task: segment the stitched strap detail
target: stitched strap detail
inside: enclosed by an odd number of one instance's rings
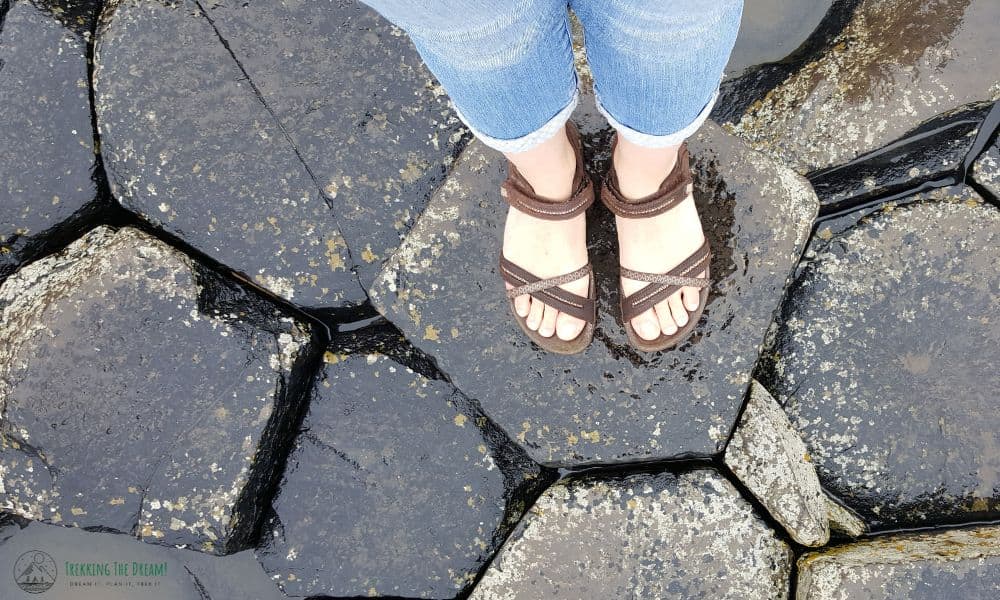
[[[586,173],[583,162],[581,143],[578,130],[569,120],[566,125],[566,132],[576,156],[576,169],[573,182],[573,191],[569,200],[558,202],[536,196],[532,187],[520,173],[512,162],[507,161],[508,176],[501,186],[500,195],[511,205],[519,210],[537,218],[549,220],[565,220],[583,213],[595,201],[595,193],[591,179]]]
[[[689,286],[703,288],[709,287],[711,283],[708,278],[693,277],[693,275],[707,269],[710,262],[711,254],[707,239],[695,252],[679,265],[665,274],[646,273],[622,268],[621,273],[624,277],[641,281],[650,281],[647,285],[627,297],[623,297],[621,302],[623,318],[628,321],[648,310],[683,287]]]
[[[693,182],[691,174],[687,144],[683,143],[678,152],[678,158],[673,168],[661,184],[656,193],[635,200],[624,197],[620,191],[617,175],[612,164],[601,190],[601,201],[614,215],[625,218],[643,218],[661,214],[674,208],[693,192]],[[612,147],[617,144],[617,135]]]
[[[590,323],[596,322],[595,298],[579,296],[557,286],[588,276],[592,277],[589,290],[594,290],[592,268],[589,263],[583,267],[572,272],[552,278],[542,279],[537,277],[514,264],[501,255],[500,260],[500,274],[505,281],[514,287],[506,292],[509,299],[528,293],[537,300],[560,311]]]

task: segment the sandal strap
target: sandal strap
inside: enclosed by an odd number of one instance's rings
[[[577,295],[557,286],[588,276],[594,277],[590,263],[572,272],[550,278],[539,278],[511,262],[501,255],[500,260],[500,273],[503,280],[514,287],[505,293],[511,299],[524,294],[529,294],[533,298],[560,311],[590,323],[596,322],[595,298]],[[594,291],[593,280],[591,282],[589,290]]]
[[[621,267],[621,275],[629,279],[648,282],[648,284],[632,294],[623,297],[621,302],[623,319],[627,322],[648,310],[664,299],[675,293],[683,287],[692,287],[705,288],[710,286],[711,282],[708,278],[692,277],[692,274],[707,270],[712,257],[707,238],[698,249],[680,264],[664,274],[648,273]]]
[[[580,135],[572,121],[567,121],[566,132],[576,156],[576,169],[572,186],[573,191],[571,197],[565,201],[553,201],[536,195],[533,188],[521,174],[512,162],[507,162],[508,176],[501,186],[500,195],[513,207],[534,217],[547,220],[566,220],[583,213],[596,200],[592,181],[586,173],[583,161]]]
[[[646,218],[667,212],[679,204],[693,192],[693,184],[686,141],[681,145],[674,167],[654,193],[639,199],[628,199],[622,195],[616,173],[612,164],[601,190],[601,201],[614,215],[625,218]],[[612,147],[618,143],[616,137]]]

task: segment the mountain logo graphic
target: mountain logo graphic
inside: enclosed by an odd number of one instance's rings
[[[13,572],[14,580],[23,591],[34,594],[45,592],[54,585],[57,574],[56,564],[52,556],[42,550],[30,550],[20,555],[15,562]]]

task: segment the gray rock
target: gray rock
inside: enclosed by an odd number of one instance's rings
[[[1000,375],[995,367],[995,350],[1000,344],[1000,294],[995,267],[1000,259],[1000,211],[979,201],[926,201],[876,212],[831,241],[806,268],[789,293],[771,346],[765,353],[757,376],[784,407],[804,438],[825,489],[835,494],[875,529],[1000,518],[1000,484],[997,477],[1000,454],[996,433],[1000,426],[994,391],[1000,387]]]
[[[505,544],[473,592],[471,600],[512,600],[606,598],[658,599],[662,598],[779,599],[787,598],[793,552],[764,523],[730,483],[713,470],[702,469],[676,475],[669,473],[571,479],[551,487],[535,504]]]
[[[806,546],[822,546],[830,539],[829,523],[825,498],[805,445],[781,408],[762,385],[753,380],[747,405],[726,450],[724,462],[796,541]]]
[[[551,479],[446,381],[426,379],[385,356],[328,352],[303,427],[292,453],[258,552],[262,564],[289,596],[448,598],[457,596],[470,585],[524,511]]]
[[[824,55],[800,69],[751,108],[733,129],[756,147],[784,160],[800,174],[845,163],[864,153],[883,146],[934,116],[970,102],[1000,98],[1000,63],[992,54],[1000,44],[1000,29],[994,26],[1000,17],[1000,6],[993,0],[863,0],[847,25]]]
[[[598,207],[590,212],[591,257],[599,284],[598,301],[599,320],[594,342],[583,355],[555,356],[531,345],[511,317],[496,266],[506,211],[497,189],[504,175],[501,157],[473,141],[372,289],[372,302],[420,348],[431,355],[460,390],[481,402],[484,411],[524,446],[535,460],[552,466],[623,462],[688,455],[711,455],[722,451],[743,399],[764,333],[806,238],[816,211],[816,200],[806,181],[745,146],[713,125],[707,125],[691,141],[696,182],[695,196],[714,254],[712,273],[715,284],[701,325],[691,339],[676,350],[646,355],[632,350],[618,321],[617,241],[610,215]],[[608,136],[604,124],[595,135],[585,126],[588,157],[590,147]],[[592,173],[604,172],[592,164]]]
[[[0,579],[0,597],[13,600],[31,597],[82,600],[202,600],[238,598],[249,600],[281,600],[283,596],[256,562],[251,550],[224,557],[210,557],[184,550],[144,544],[126,536],[103,532],[91,532],[30,521],[24,529],[14,525],[0,526],[0,562],[15,572]],[[39,551],[47,554],[55,567],[55,578],[52,586],[37,595],[26,593],[17,583],[32,580],[32,573],[23,574],[15,567],[32,559]],[[108,569],[109,575],[98,575],[94,569]],[[38,564],[44,564],[44,555]]]
[[[116,231],[102,227],[90,232],[63,251],[23,267],[0,287],[0,401],[3,411],[0,440],[1,508],[34,520],[125,532],[155,543],[183,545],[215,554],[241,550],[249,543],[262,514],[260,495],[270,488],[282,460],[281,447],[298,412],[301,372],[309,358],[310,338],[304,325],[200,266],[164,243],[128,227]]]
[[[333,308],[362,302],[365,296],[352,269],[352,258],[338,226],[339,215],[328,206],[320,184],[310,174],[276,120],[219,39],[212,25],[192,0],[170,3],[124,0],[108,4],[102,16],[95,61],[95,99],[104,160],[114,196],[124,206],[273,293],[303,306]]]
[[[992,145],[982,154],[977,159],[973,165],[972,176],[975,181],[992,195],[994,200],[1000,200],[1000,139],[995,139]]]
[[[216,28],[236,55],[312,173],[324,187],[364,287],[368,287],[386,258],[392,254],[443,178],[455,155],[470,137],[448,105],[448,97],[423,64],[406,35],[361,3],[327,0],[312,2],[228,2],[210,0],[202,3]]]
[[[0,281],[22,264],[44,254],[71,240],[73,232],[95,215],[101,205],[96,184],[92,177],[96,162],[89,96],[86,54],[90,30],[101,4],[96,0],[45,2],[14,1],[4,4],[6,15],[0,15],[0,70],[0,148],[4,148],[0,200]]]
[[[739,32],[726,69],[727,76],[735,76],[755,65],[780,60],[798,48],[815,30],[832,4],[834,0],[798,0],[790,2],[786,0],[745,0]]]
[[[856,538],[864,534],[867,530],[865,523],[846,508],[830,497],[824,494],[824,502],[826,506],[830,529],[847,536]]]
[[[805,555],[798,560],[799,577],[796,598],[800,600],[848,600],[860,598],[875,600],[938,600],[949,598],[968,600],[994,600],[1000,587],[1000,527],[984,527],[976,529],[956,530],[927,534],[891,536],[848,545]]]

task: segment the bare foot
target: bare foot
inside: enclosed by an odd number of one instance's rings
[[[585,214],[561,221],[539,219],[510,206],[504,231],[503,254],[507,259],[542,279],[559,276],[583,267],[588,261],[586,242],[586,227]],[[533,188],[536,195],[555,201],[569,200],[572,192],[572,183],[576,167],[576,158],[565,132],[562,128],[554,137],[525,152],[505,154]],[[584,321],[550,307],[526,294],[514,298],[515,312],[526,319],[527,326],[546,338],[555,335],[560,339],[569,340],[576,338],[586,325]],[[559,286],[574,294],[586,297],[589,290],[589,275]],[[508,290],[513,286],[506,284]]]
[[[704,241],[704,236],[693,198],[690,194],[686,199],[672,209],[659,215],[641,219],[616,218],[620,253],[620,264],[634,270],[652,273],[665,273],[687,259]],[[628,199],[638,199],[656,192],[675,164],[679,146],[660,149],[653,149],[636,146],[619,136],[613,158],[621,192]],[[631,320],[631,324],[638,336],[646,340],[655,340],[660,334],[671,335],[687,324],[700,302],[700,290],[696,287],[685,287]],[[636,292],[649,284],[622,277],[622,293],[627,296]],[[705,272],[701,272],[694,277],[705,277]]]

